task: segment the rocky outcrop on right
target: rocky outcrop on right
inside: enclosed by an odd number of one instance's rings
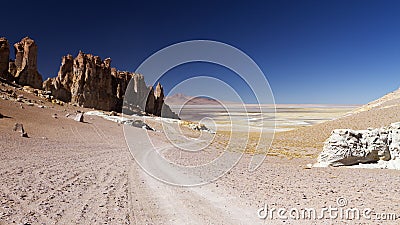
[[[397,163],[400,169],[400,142],[400,122],[392,123],[389,127],[385,127],[376,129],[361,130],[339,129],[334,130],[331,135],[326,141],[322,151],[319,156],[317,166],[347,166],[362,163],[375,163],[379,161],[392,161]]]

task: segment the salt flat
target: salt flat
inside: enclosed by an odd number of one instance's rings
[[[219,130],[229,131],[233,129],[243,131],[249,128],[252,131],[259,131],[263,129],[270,132],[273,131],[279,132],[291,130],[305,126],[309,126],[337,118],[342,116],[358,107],[357,105],[340,105],[308,104],[278,104],[274,106],[268,105],[259,105],[247,104],[243,105],[237,104],[228,104],[223,106],[217,105],[182,105],[171,106],[173,110],[180,113],[182,119],[194,121],[200,121],[210,127],[218,126]]]

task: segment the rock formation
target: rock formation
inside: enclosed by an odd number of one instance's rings
[[[376,162],[380,160],[386,161],[391,160],[400,160],[400,122],[394,123],[387,127],[376,129],[361,130],[341,129],[334,130],[331,135],[326,141],[322,151],[318,158],[318,166],[327,166],[331,165],[333,166],[352,165],[360,163],[369,163]]]
[[[162,113],[162,109],[164,102],[164,93],[163,88],[160,83],[158,83],[155,90],[154,95],[155,97],[154,110],[153,114],[157,115],[161,115]]]
[[[26,37],[14,45],[15,51],[15,60],[9,60],[10,48],[8,41],[4,38],[0,38],[0,77],[10,82],[15,81],[17,84],[30,86],[39,89],[43,88],[52,94],[56,99],[77,104],[83,107],[100,109],[101,110],[122,112],[123,107],[125,113],[138,113],[142,111],[153,115],[174,118],[179,118],[164,102],[164,95],[162,86],[158,84],[155,89],[146,86],[143,75],[124,71],[119,71],[111,67],[111,59],[108,58],[103,61],[100,57],[80,52],[76,58],[69,55],[63,57],[60,69],[56,78],[50,78],[43,83],[42,76],[38,73],[37,66],[37,46],[33,40],[28,37]]]
[[[41,89],[43,80],[42,81],[42,76],[38,73],[37,66],[37,46],[33,40],[28,37],[25,37],[19,42],[14,45],[15,51],[15,62],[10,61],[9,71],[14,77],[16,82],[21,85],[28,85],[35,88]]]
[[[164,104],[164,94],[161,85],[157,85],[155,93],[152,87],[147,87],[145,83],[143,75],[124,71],[119,71],[111,67],[111,59],[107,58],[103,62],[100,57],[80,52],[75,59],[70,55],[63,57],[60,69],[56,78],[50,78],[43,83],[43,89],[51,92],[54,97],[63,101],[77,104],[84,107],[93,108],[108,111],[114,111],[121,112],[125,105],[124,113],[143,111],[158,116],[177,118],[176,114],[171,111],[169,107]]]
[[[44,89],[52,92],[52,96],[65,102],[70,102],[78,104],[81,106],[91,108],[96,108],[104,110],[115,110],[114,108],[116,104],[116,97],[113,92],[112,86],[113,82],[109,59],[102,61],[98,56],[94,56],[90,54],[83,54],[81,51],[75,59],[70,55],[68,55],[62,58],[62,63],[58,75],[55,79],[49,79],[44,82]]]
[[[117,100],[118,98],[117,105],[117,110],[114,110],[120,112],[124,104],[123,102],[125,97],[125,107],[124,113],[129,113],[130,110],[134,111],[140,110],[145,111],[148,113],[153,114],[152,111],[145,110],[146,104],[148,100],[152,97],[149,96],[150,90],[146,85],[143,75],[129,72],[125,71],[118,71],[114,68],[112,68],[112,72],[111,74],[114,79],[113,89],[116,94]]]
[[[7,39],[3,37],[1,37],[0,40],[0,77],[4,78],[8,80],[9,76],[8,77],[9,59],[10,50],[9,48],[9,44]]]

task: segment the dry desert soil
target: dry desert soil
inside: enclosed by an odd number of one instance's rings
[[[257,170],[250,172],[247,168],[251,154],[246,154],[232,170],[220,178],[208,184],[195,187],[179,187],[166,184],[155,179],[142,170],[133,157],[126,143],[122,125],[99,117],[85,115],[85,123],[76,122],[73,118],[78,110],[87,112],[91,110],[66,104],[62,106],[48,102],[30,93],[5,85],[0,85],[1,95],[7,96],[7,90],[11,89],[34,104],[28,104],[0,98],[0,113],[5,116],[0,119],[0,224],[399,224],[400,220],[379,220],[375,217],[385,213],[396,213],[400,216],[400,171],[392,170],[341,168],[308,168],[307,164],[316,162],[316,157],[322,148],[323,142],[334,128],[349,128],[360,129],[383,126],[400,120],[400,103],[397,92],[391,96],[362,108],[344,117],[328,122],[277,134],[265,161]],[[337,198],[345,198],[348,204],[342,208],[369,208],[373,211],[371,220],[364,218],[299,220],[278,218],[275,211],[274,218],[258,219],[258,210],[267,204],[269,208],[303,209],[314,208],[318,211],[327,206],[338,207]],[[158,120],[148,119],[148,123],[160,132],[148,131],[149,135],[161,145],[169,141],[163,136]],[[29,137],[25,138],[13,130],[15,123],[22,123]],[[226,140],[226,134],[217,134],[213,147],[223,146]],[[141,136],[147,131],[140,128],[132,128],[133,135]],[[174,157],[172,147],[165,153],[169,157]],[[191,160],[190,156],[180,155],[181,160]]]

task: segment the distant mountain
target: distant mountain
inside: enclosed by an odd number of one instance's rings
[[[216,100],[215,99],[203,96],[191,97],[193,96],[187,96],[181,93],[176,93],[178,94],[173,94],[175,95],[165,97],[165,102],[169,105],[181,105],[185,104],[192,105],[219,105],[222,103],[220,103]]]

